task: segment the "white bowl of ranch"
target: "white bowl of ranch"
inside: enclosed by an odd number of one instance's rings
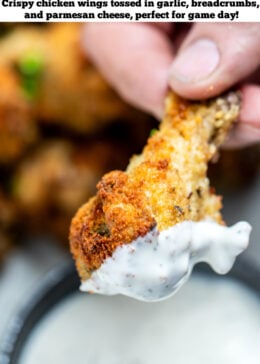
[[[194,273],[188,283],[172,297],[164,301],[153,303],[148,303],[121,296],[112,296],[90,295],[78,291],[78,283],[75,273],[65,274],[51,284],[50,291],[44,289],[44,295],[31,307],[34,317],[29,312],[21,319],[25,321],[20,329],[27,324],[26,334],[18,338],[19,348],[9,352],[4,363],[17,364],[130,364],[216,364],[259,364],[260,352],[260,295],[259,284],[253,289],[231,275],[220,277],[210,273],[200,271]],[[237,270],[247,276],[250,264]],[[50,302],[47,312],[41,307],[46,300]],[[251,276],[252,282],[260,280],[260,272],[257,277]],[[28,331],[28,317],[32,328]],[[72,288],[65,288],[68,283]],[[37,318],[37,308],[40,313]],[[75,279],[72,283],[72,274]]]

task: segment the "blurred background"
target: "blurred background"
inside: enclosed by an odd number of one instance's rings
[[[9,319],[19,303],[25,300],[32,287],[37,286],[43,275],[51,268],[70,259],[68,240],[70,220],[78,208],[91,196],[95,194],[96,184],[103,174],[113,169],[125,169],[131,156],[141,151],[150,133],[158,124],[156,120],[126,104],[110,87],[83,53],[80,46],[81,24],[77,23],[29,24],[16,24],[2,23],[0,27],[0,309],[1,313],[0,328],[0,340]],[[260,262],[259,195],[260,146],[256,145],[242,150],[230,151],[223,151],[209,168],[209,174],[212,184],[220,194],[224,195],[224,217],[229,224],[246,218],[253,226],[253,237],[251,246],[247,254],[249,258]]]

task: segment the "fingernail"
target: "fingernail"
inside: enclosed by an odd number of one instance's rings
[[[218,49],[216,45],[213,41],[206,39],[200,39],[193,43],[181,52],[176,58],[173,64],[170,72],[170,76],[184,83],[193,82],[199,81],[209,76],[217,67],[220,59],[220,55]]]

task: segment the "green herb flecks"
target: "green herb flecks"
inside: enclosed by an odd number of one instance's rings
[[[18,69],[22,79],[22,87],[27,97],[31,100],[35,99],[37,95],[39,89],[39,85],[43,70],[43,59],[42,55],[36,52],[30,52],[23,56],[18,63]]]
[[[154,128],[152,129],[151,129],[149,137],[150,136],[151,137],[155,135],[158,131],[158,129]]]

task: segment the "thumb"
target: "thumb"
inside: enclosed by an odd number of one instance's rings
[[[192,29],[184,41],[171,67],[169,77],[169,84],[176,92],[185,97],[193,99],[204,98],[215,96],[244,78],[254,71],[260,63],[260,23],[238,23],[234,24],[224,23],[197,23]]]

